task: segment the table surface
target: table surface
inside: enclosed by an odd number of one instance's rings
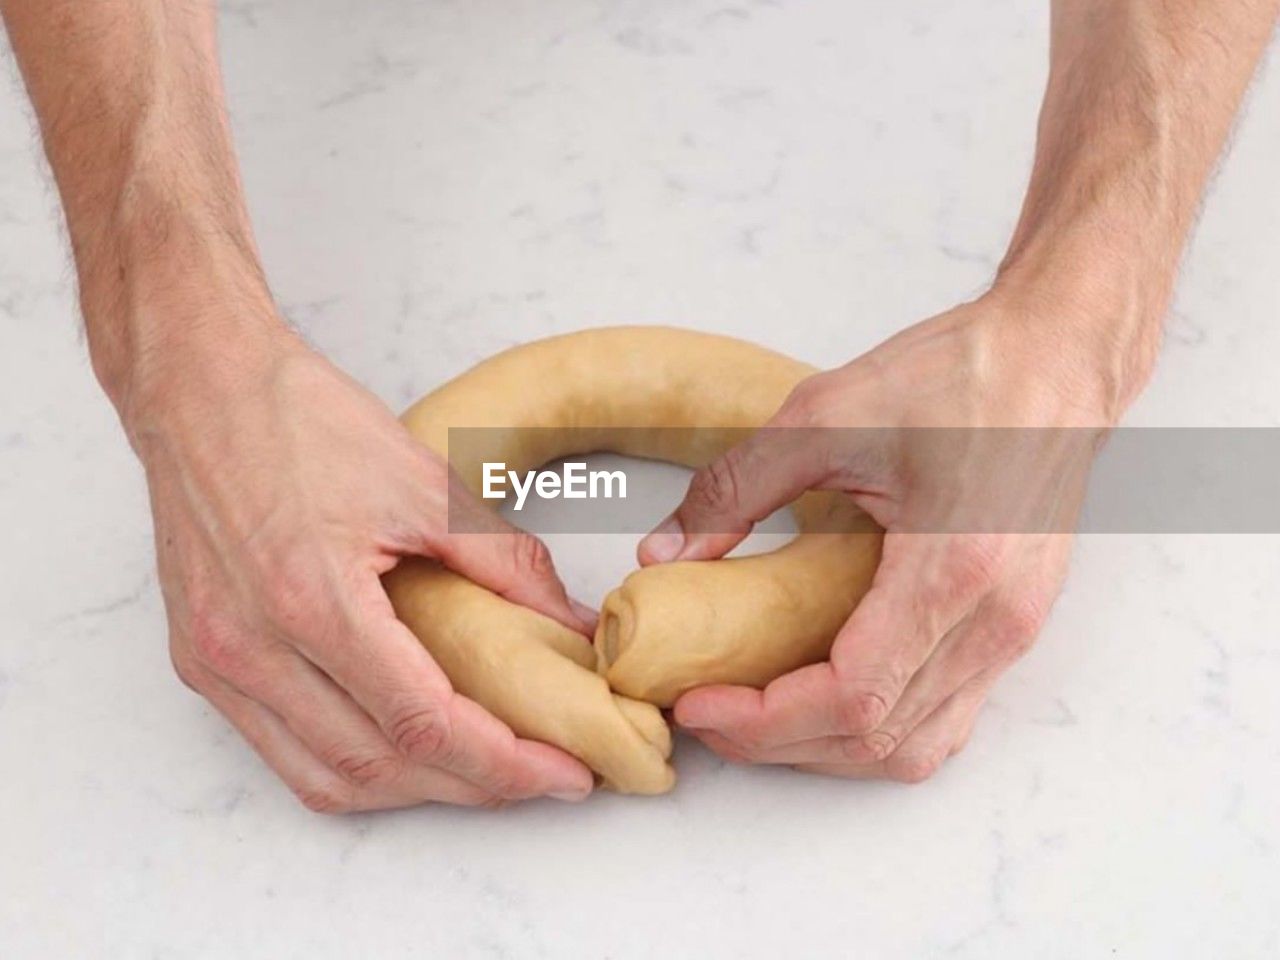
[[[174,681],[166,652],[143,478],[87,364],[55,201],[16,81],[0,93],[0,954],[10,957],[390,957],[440,951],[446,957],[1107,956],[1276,956],[1280,759],[1277,538],[1093,534],[1079,539],[1072,577],[1039,644],[999,685],[968,750],[926,785],[858,784],[724,765],[693,743],[678,745],[679,788],[658,800],[599,796],[581,807],[542,801],[497,814],[440,808],[330,819],[305,812],[210,709]],[[1026,179],[1046,54],[1045,5],[1003,2],[876,5],[569,0],[496,4],[407,0],[241,0],[222,4],[224,59],[236,135],[267,269],[285,311],[317,346],[395,407],[506,345],[601,323],[670,323],[736,334],[827,366],[982,289],[1009,233]],[[1128,419],[1133,425],[1279,425],[1280,73],[1256,83],[1189,250],[1157,376]],[[573,590],[595,600],[629,568],[633,538],[559,538],[554,549]]]

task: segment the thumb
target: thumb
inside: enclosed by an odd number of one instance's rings
[[[767,425],[694,473],[684,499],[674,512],[640,542],[637,553],[641,565],[678,560],[712,559],[723,556],[744,539],[756,523],[828,478],[828,461],[820,431]]]
[[[597,612],[570,597],[555,568],[550,551],[541,539],[514,526],[481,504],[458,482],[449,488],[449,530],[433,536],[428,553],[455,572],[515,603],[525,606],[554,619],[575,631],[590,636],[595,632]]]

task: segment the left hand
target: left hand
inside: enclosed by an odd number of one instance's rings
[[[696,473],[679,508],[639,545],[641,563],[721,557],[745,537],[754,524],[810,488],[844,490],[886,530],[882,560],[871,589],[835,638],[829,660],[782,676],[763,689],[712,685],[688,692],[675,704],[675,720],[719,754],[731,760],[783,764],[826,774],[920,782],[965,745],[994,680],[1031,645],[1062,585],[1080,501],[1096,447],[1114,418],[1113,365],[1097,363],[1063,307],[1050,326],[1026,307],[994,293],[907,329],[851,363],[802,381],[765,428]],[[991,427],[1072,429],[995,430]]]

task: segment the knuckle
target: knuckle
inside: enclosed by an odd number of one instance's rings
[[[975,596],[987,592],[997,583],[1003,563],[1003,554],[997,537],[970,536],[958,539],[949,547],[946,557],[948,588],[963,596]]]
[[[765,734],[762,730],[755,728],[743,728],[733,732],[732,739],[723,737],[720,745],[722,754],[735,762],[749,762],[764,751],[767,746]]]
[[[912,784],[924,782],[933,776],[939,769],[943,761],[941,752],[933,751],[931,752],[917,752],[902,754],[895,754],[888,759],[886,769],[890,776],[897,781]]]
[[[520,531],[513,534],[512,545],[515,564],[518,569],[529,573],[538,579],[554,576],[554,564],[550,551],[542,540],[526,532]]]
[[[750,756],[759,750],[761,742],[758,733],[734,729],[731,740],[728,736],[716,733],[703,732],[697,734],[698,739],[709,749],[719,757],[733,763],[750,763]]]
[[[194,658],[220,675],[233,677],[243,675],[248,667],[250,648],[241,631],[229,620],[219,615],[204,613],[195,615],[189,627],[190,642]]]
[[[324,814],[340,814],[350,812],[355,809],[353,793],[337,785],[322,785],[295,788],[295,794],[303,806],[312,812]]]
[[[696,471],[691,481],[685,503],[699,513],[708,512],[713,513],[732,508],[739,503],[739,482],[740,466],[737,458],[731,451]]]
[[[868,689],[866,684],[859,689],[848,692],[837,700],[835,721],[838,733],[846,735],[864,735],[876,730],[888,714],[893,699],[892,686],[887,682],[880,682]]]
[[[483,785],[498,801],[510,801],[527,797],[532,793],[533,785],[530,777],[516,770],[501,770],[490,775]]]
[[[197,660],[193,652],[184,645],[170,644],[170,657],[175,673],[184,686],[195,692],[200,693],[201,673]]]
[[[285,561],[272,569],[263,579],[269,586],[264,598],[265,611],[272,622],[286,630],[291,630],[314,617],[317,607],[317,576],[308,565],[295,561]]]
[[[789,427],[806,428],[822,427],[831,425],[829,393],[825,374],[817,374],[806,379],[793,388],[775,418],[775,422]]]
[[[899,739],[891,730],[879,729],[866,734],[859,738],[850,738],[844,742],[845,751],[850,758],[860,761],[871,760],[872,762],[884,760],[893,754],[899,743]]]
[[[1002,604],[997,614],[995,624],[995,641],[1000,654],[1016,657],[1022,655],[1030,648],[1045,622],[1048,612],[1045,605],[1030,597],[1021,597]]]
[[[397,714],[391,721],[387,733],[394,746],[401,754],[418,762],[434,765],[447,765],[453,759],[454,743],[448,717],[442,705],[416,706]]]
[[[354,753],[344,753],[332,758],[329,764],[344,780],[358,787],[387,786],[399,781],[404,769],[404,763],[402,758],[390,755]]]

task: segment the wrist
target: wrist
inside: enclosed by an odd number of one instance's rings
[[[216,309],[194,321],[184,334],[150,344],[143,360],[133,366],[128,389],[117,406],[120,421],[136,454],[149,469],[156,453],[202,444],[220,433],[238,432],[240,411],[262,399],[264,387],[268,387],[293,358],[315,356],[299,337],[273,314],[256,318],[246,313],[233,315]]]
[[[1122,205],[1096,204],[1064,216],[1061,211],[1041,210],[1041,216],[1024,215],[987,296],[1007,309],[1039,347],[1074,368],[1076,380],[1069,385],[1109,424],[1115,424],[1145,386],[1155,368],[1165,313],[1169,305],[1181,242],[1174,232],[1153,232],[1142,216],[1125,213]]]
[[[103,240],[92,247],[78,244],[77,259],[81,303],[94,370],[131,436],[136,419],[153,415],[185,380],[239,365],[296,339],[277,313],[245,224],[218,222],[193,216],[171,204],[119,204],[111,223],[97,233]]]
[[[1110,425],[1114,425],[1144,387],[1153,370],[1158,352],[1163,319],[1171,293],[1174,269],[1154,250],[1116,247],[1114,235],[1083,228],[1057,228],[1051,244],[1034,236],[1009,251],[986,298],[1019,324],[1042,354],[1059,359],[1072,379],[1066,386]]]

